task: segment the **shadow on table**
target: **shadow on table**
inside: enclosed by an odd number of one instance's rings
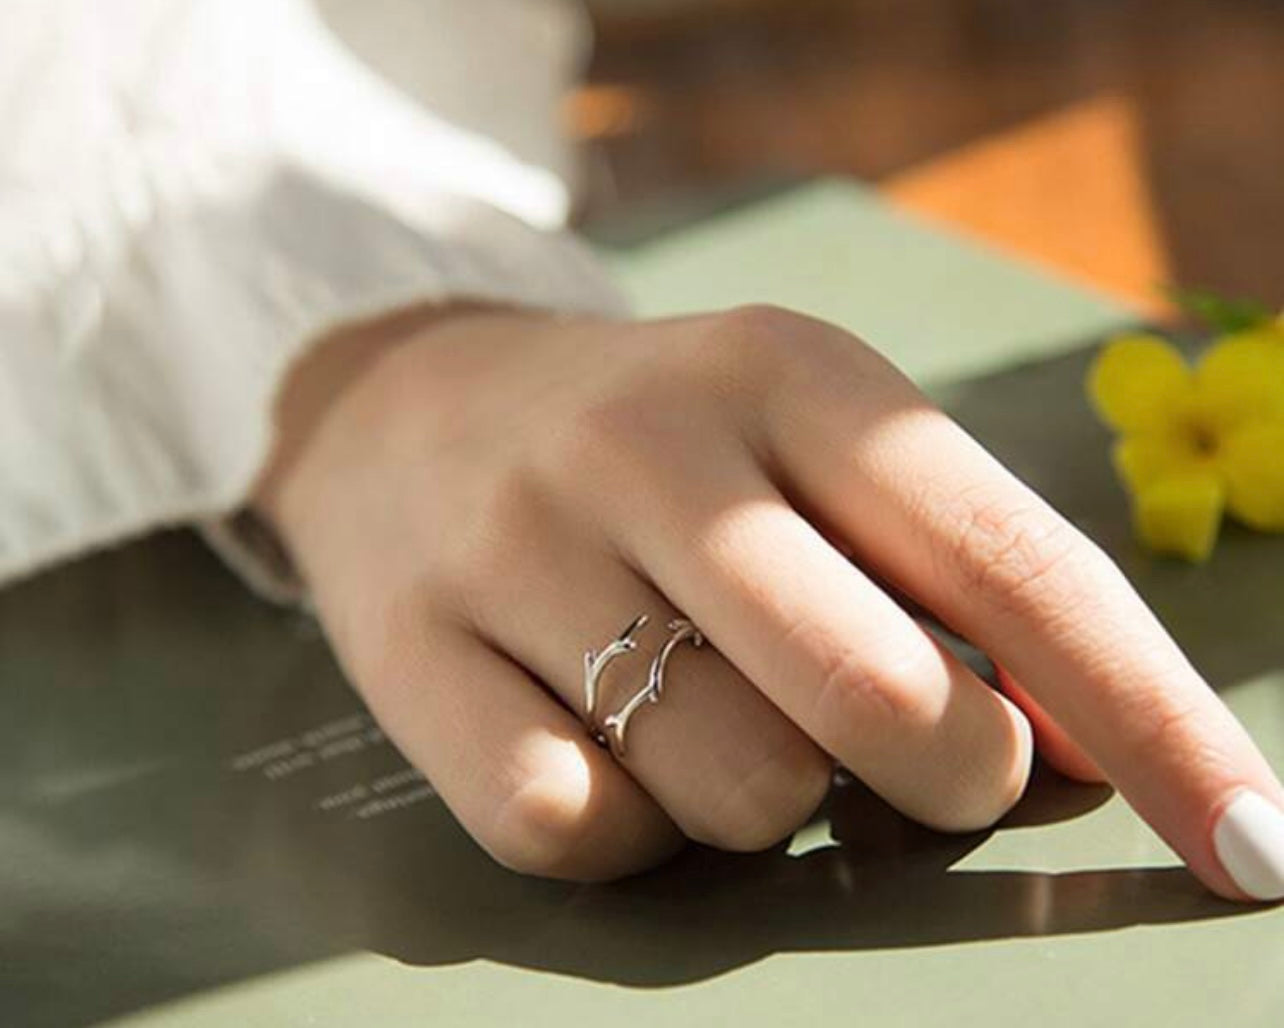
[[[694,847],[663,868],[616,885],[585,887],[521,878],[492,864],[427,792],[368,819],[328,800],[359,784],[393,779],[406,765],[389,745],[373,742],[273,777],[260,766],[239,769],[234,756],[285,740],[298,749],[309,732],[363,712],[311,624],[251,600],[193,537],[166,535],[60,569],[0,594],[0,953],[0,1021],[34,1027],[80,1025],[356,950],[375,950],[412,965],[437,966],[478,959],[635,986],[657,987],[703,980],[780,952],[877,950],[1097,931],[1227,916],[1241,909],[1206,894],[1183,869],[1154,868],[1053,874],[950,869],[989,836],[944,837],[913,826],[852,782],[835,786],[822,814],[833,840],[794,857],[783,848],[744,857]],[[950,388],[942,397],[974,433],[1112,551],[1214,684],[1231,684],[1283,666],[1284,608],[1271,598],[1284,540],[1231,533],[1209,566],[1193,569],[1148,559],[1128,539],[1125,511],[1106,464],[1106,440],[1079,401],[1085,353]],[[1006,826],[1074,818],[1104,801],[1108,793],[1042,774]]]
[[[695,846],[664,868],[626,882],[604,887],[548,888],[546,910],[517,933],[493,935],[479,955],[520,966],[639,987],[669,986],[703,980],[779,953],[878,950],[1112,930],[1140,924],[1175,923],[1231,915],[1239,908],[1211,897],[1182,868],[1139,869],[1050,874],[1019,871],[950,871],[950,866],[985,841],[989,834],[945,837],[911,824],[857,784],[836,787],[826,809],[835,843],[792,857],[782,848],[756,855],[734,856]],[[1042,777],[1009,823],[1031,824],[1074,816],[1104,801],[1108,790],[1072,785],[1049,774]],[[428,932],[408,932],[378,939],[379,950],[413,964],[435,964],[442,955]]]

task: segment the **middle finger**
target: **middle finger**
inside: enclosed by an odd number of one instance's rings
[[[702,479],[689,475],[651,494],[663,498],[660,516],[632,526],[631,534],[617,545],[699,623],[707,635],[796,725],[893,805],[926,825],[949,830],[973,830],[993,823],[1021,796],[1028,775],[1032,746],[1028,721],[1009,701],[987,686],[915,622],[782,498],[747,452],[711,463]]]

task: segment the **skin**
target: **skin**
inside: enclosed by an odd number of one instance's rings
[[[661,862],[690,839],[732,850],[761,850],[789,836],[820,804],[837,760],[908,817],[943,831],[970,831],[995,823],[1022,795],[1036,739],[1048,760],[1073,777],[1110,780],[1215,893],[1244,900],[1212,850],[1212,824],[1232,794],[1246,785],[1284,807],[1284,790],[1252,742],[1104,554],[995,461],[873,349],[830,325],[768,307],[676,320],[634,323],[464,308],[412,311],[338,333],[293,372],[279,400],[279,443],[254,502],[292,554],[338,657],[386,730],[482,846],[504,865],[529,874],[581,880],[611,880]],[[663,701],[638,713],[620,761],[590,739],[581,720],[583,652],[605,646],[640,612],[652,616],[635,653],[612,664],[609,710],[635,691],[670,619],[682,611],[704,630],[709,645],[674,652]],[[906,597],[993,655],[1005,692],[990,689],[934,641],[887,591]]]

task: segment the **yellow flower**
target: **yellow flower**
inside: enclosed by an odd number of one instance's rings
[[[1116,338],[1097,356],[1088,378],[1088,392],[1102,420],[1120,433],[1113,452],[1115,469],[1131,497],[1135,527],[1141,540],[1154,550],[1196,560],[1207,559],[1215,542],[1224,510],[1246,525],[1263,531],[1284,532],[1284,326],[1275,322],[1224,337],[1211,346],[1193,369],[1170,343],[1154,335],[1136,334]]]

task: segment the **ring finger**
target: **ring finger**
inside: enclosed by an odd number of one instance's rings
[[[710,645],[693,646],[688,639],[675,646],[665,667],[662,701],[641,704],[628,722],[624,750],[616,758],[691,839],[725,849],[751,851],[765,848],[788,836],[818,807],[828,789],[833,761]],[[681,615],[665,598],[606,549],[584,542],[583,535],[554,525],[552,517],[541,526],[542,545],[521,547],[504,559],[510,588],[478,605],[473,618],[475,630],[530,671],[582,720],[586,715],[585,652],[601,653],[640,614],[648,621],[632,634],[638,648],[610,660],[600,676],[597,725],[619,710],[646,685],[651,662],[672,633],[667,626]]]

